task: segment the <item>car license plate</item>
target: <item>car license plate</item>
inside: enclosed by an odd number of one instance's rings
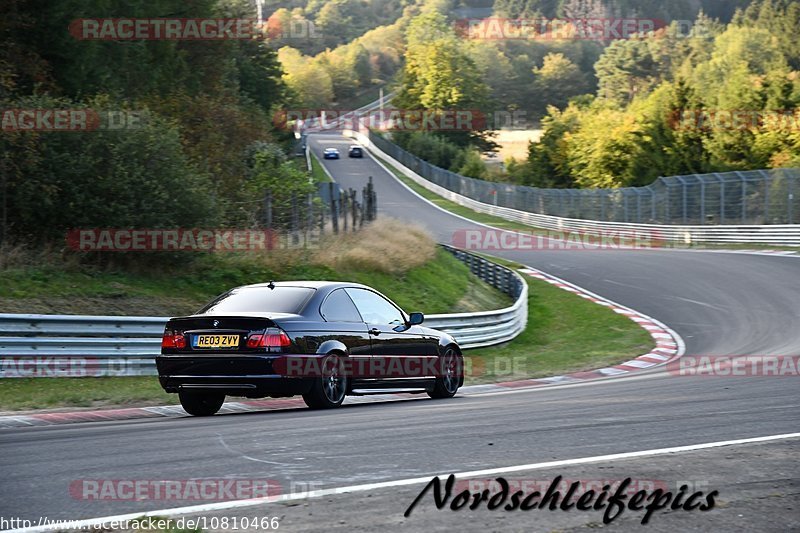
[[[238,347],[239,343],[239,335],[197,335],[194,340],[193,347],[198,348],[227,348]]]

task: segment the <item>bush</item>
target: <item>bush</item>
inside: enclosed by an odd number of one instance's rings
[[[479,179],[489,179],[489,174],[485,164],[481,158],[478,149],[470,145],[460,146],[451,140],[435,134],[420,132],[407,133],[402,132],[393,134],[392,141],[405,150],[435,166],[466,176]]]
[[[63,239],[67,229],[99,227],[189,227],[215,224],[218,220],[211,177],[193,166],[184,153],[177,128],[152,113],[136,128],[114,131],[103,130],[76,132],[5,132],[0,141],[3,145],[5,181],[0,183],[5,206],[3,236],[15,240],[49,241]],[[82,108],[87,106],[70,100],[45,97],[25,97],[1,106],[5,108],[36,109]],[[91,107],[96,110],[102,109],[102,101],[97,99]]]

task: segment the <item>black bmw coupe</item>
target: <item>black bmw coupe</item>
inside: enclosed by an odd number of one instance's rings
[[[301,395],[310,408],[332,408],[341,405],[346,395],[360,395],[402,391],[425,393],[434,398],[453,397],[463,382],[463,362],[459,346],[450,335],[420,325],[424,319],[422,313],[407,314],[390,300],[372,288],[359,284],[336,282],[275,282],[237,287],[222,294],[193,315],[171,319],[166,325],[160,355],[155,359],[161,385],[167,392],[178,393],[182,405],[189,414],[200,416],[212,415],[221,408],[226,395],[254,398]]]

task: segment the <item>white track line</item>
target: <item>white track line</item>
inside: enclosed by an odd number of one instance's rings
[[[240,508],[279,502],[291,501],[357,492],[362,492],[394,487],[425,484],[431,480],[432,476],[420,477],[318,490],[299,494],[290,494],[254,499],[229,501],[136,513],[73,521],[69,524],[68,529],[87,528],[114,521],[122,521],[151,516],[167,517]],[[456,478],[466,478],[504,474],[610,461],[665,455],[731,446],[800,438],[800,433],[783,434],[698,444],[605,455],[511,466],[455,473]],[[31,533],[66,529],[62,523],[9,530],[15,533]]]

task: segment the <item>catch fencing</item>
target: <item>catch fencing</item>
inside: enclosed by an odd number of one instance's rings
[[[432,165],[397,146],[375,131],[370,131],[368,137],[372,144],[394,159],[431,182],[455,193],[486,204],[555,217],[610,222],[667,225],[790,225],[800,222],[800,169],[778,169],[690,175],[660,178],[649,186],[612,189],[546,189],[485,181],[460,175]]]
[[[790,246],[800,246],[800,224],[732,224],[729,218],[727,224],[652,224],[566,217],[530,211],[519,208],[525,202],[514,197],[522,189],[530,189],[541,195],[546,193],[563,194],[582,193],[613,196],[618,190],[586,191],[568,190],[564,191],[539,189],[483,181],[458,175],[433,166],[405,151],[372,131],[367,134],[351,131],[346,134],[356,137],[362,144],[371,148],[374,154],[392,161],[403,174],[425,188],[447,199],[476,211],[534,227],[561,232],[591,233],[602,232],[644,233],[652,235],[660,240],[685,246],[712,244],[748,244]],[[783,204],[789,220],[794,220],[797,209],[795,195],[797,176],[800,172],[796,168],[770,171],[755,171],[759,173],[774,174],[771,185],[786,194],[784,201],[793,205]],[[619,212],[620,206],[628,205],[628,213],[632,209],[630,200],[625,201],[624,193],[619,193],[615,201],[603,200],[600,205],[607,205],[596,216],[604,215],[607,220],[610,212]],[[778,201],[772,194],[772,204],[762,198],[762,205],[777,205]],[[688,205],[688,192],[681,195]],[[641,211],[644,205],[640,201],[636,211]],[[573,199],[571,203],[580,205],[580,200]],[[663,206],[655,211],[670,210]],[[747,199],[739,199],[747,207]],[[502,204],[517,205],[509,208]],[[689,177],[680,177],[686,181]]]

